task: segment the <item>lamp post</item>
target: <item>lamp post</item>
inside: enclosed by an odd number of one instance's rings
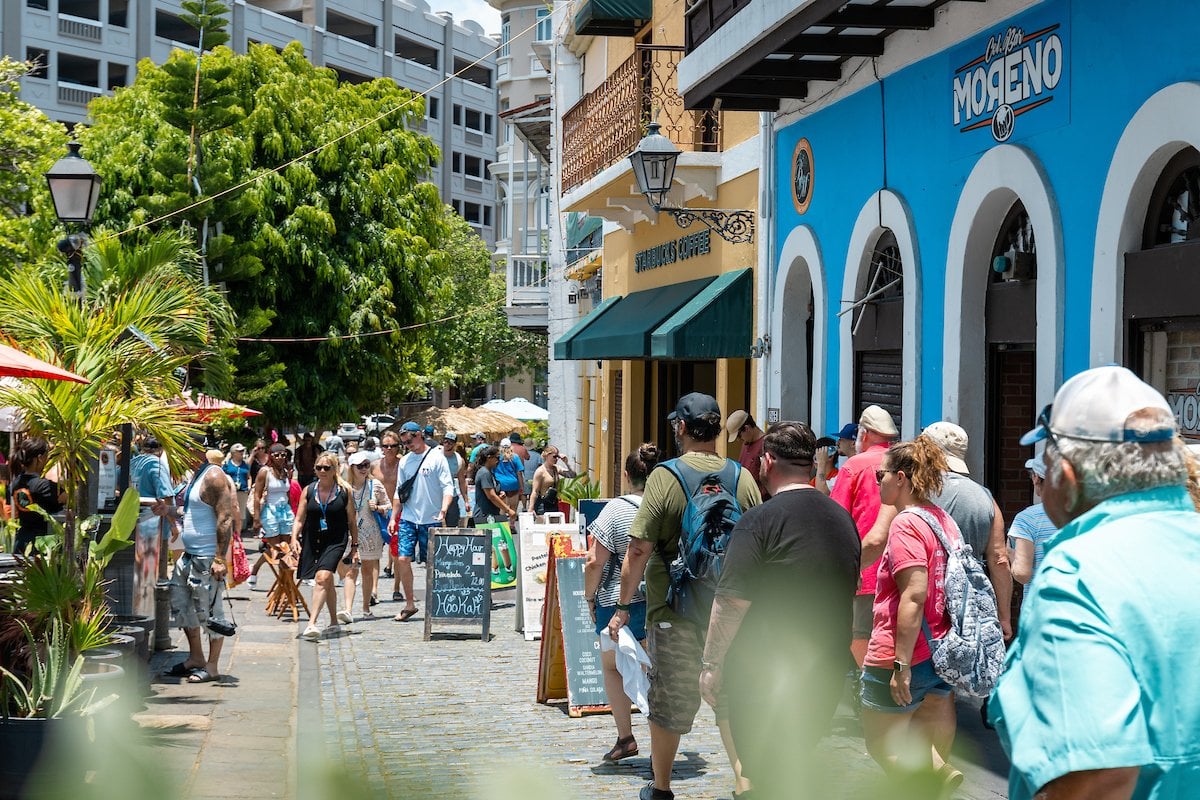
[[[710,209],[704,208],[690,209],[665,206],[665,199],[673,183],[675,168],[681,151],[668,137],[660,133],[661,126],[656,122],[648,124],[648,132],[629,157],[640,193],[645,195],[655,213],[664,212],[670,213],[680,228],[686,228],[696,222],[702,223],[730,243],[745,243],[753,240],[755,226],[754,212],[747,210]]]
[[[86,227],[90,224],[98,201],[101,179],[89,162],[81,156],[79,142],[73,141],[68,143],[68,154],[55,163],[45,175],[57,217],[64,224],[80,224]],[[88,241],[84,233],[71,233],[58,242],[58,248],[68,259],[68,291],[77,298],[81,298],[84,290],[82,268],[82,250]]]

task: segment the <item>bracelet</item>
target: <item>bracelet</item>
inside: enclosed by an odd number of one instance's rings
[[[623,604],[618,601],[615,605],[616,610],[621,611],[629,612],[631,609],[631,605],[627,604]]]
[[[360,545],[356,542],[352,542],[350,546],[352,550],[353,549],[357,549]]]

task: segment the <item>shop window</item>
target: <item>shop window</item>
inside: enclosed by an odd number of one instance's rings
[[[1003,224],[994,247],[991,269],[991,282],[1037,279],[1036,240],[1031,220],[1023,204],[1018,200],[1009,211]]]
[[[1143,249],[1191,241],[1200,239],[1200,224],[1196,223],[1200,215],[1200,151],[1189,147],[1182,151],[1167,164],[1152,195],[1144,237]]]

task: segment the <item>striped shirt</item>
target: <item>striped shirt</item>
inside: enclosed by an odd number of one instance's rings
[[[1010,538],[1030,540],[1034,543],[1034,560],[1031,574],[1035,576],[1043,558],[1046,542],[1057,533],[1057,529],[1047,516],[1042,504],[1038,503],[1023,510],[1014,517],[1009,532]]]
[[[607,502],[601,512],[588,528],[590,534],[613,555],[605,565],[597,592],[597,606],[614,606],[619,601],[622,563],[628,547],[631,529],[642,498],[637,495],[626,495]],[[641,602],[646,598],[640,586],[630,602]]]

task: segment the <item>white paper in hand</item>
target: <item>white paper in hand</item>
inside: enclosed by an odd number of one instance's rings
[[[648,655],[626,626],[621,628],[619,635],[619,642],[615,643],[606,633],[599,636],[602,651],[616,650],[616,666],[623,680],[623,687],[626,694],[640,710],[642,714],[649,714],[648,698],[649,680],[647,671],[651,663]]]

